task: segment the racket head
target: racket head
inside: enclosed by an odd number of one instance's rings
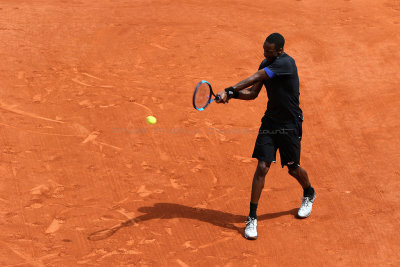
[[[202,80],[196,85],[193,96],[193,107],[198,110],[201,111],[205,109],[212,101],[211,98],[214,94],[212,90],[212,86],[211,85],[208,81]]]

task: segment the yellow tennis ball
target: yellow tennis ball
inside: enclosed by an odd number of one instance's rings
[[[157,121],[157,119],[153,116],[148,116],[146,119],[149,124],[155,124]]]

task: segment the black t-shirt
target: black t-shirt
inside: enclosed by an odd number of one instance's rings
[[[282,54],[282,55],[271,62],[264,59],[260,65],[259,70],[264,69],[270,78],[263,83],[267,90],[268,100],[267,109],[265,113],[265,116],[279,122],[286,122],[296,120],[300,115],[302,118],[302,111],[299,106],[299,80],[297,68],[294,59],[285,53]]]

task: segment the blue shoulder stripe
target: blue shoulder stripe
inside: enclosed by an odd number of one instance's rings
[[[264,70],[269,77],[269,78],[273,78],[275,75],[275,73],[271,71],[268,67],[265,67]]]

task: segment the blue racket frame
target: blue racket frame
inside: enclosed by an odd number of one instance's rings
[[[213,91],[212,88],[211,84],[207,81],[205,80],[201,80],[196,86],[193,95],[193,106],[196,110],[201,111],[202,111],[211,103],[215,100],[217,99],[218,101],[219,97],[220,96],[216,96]],[[205,83],[207,83],[210,89],[210,91],[209,98],[207,103],[204,107],[200,108],[196,107],[195,102],[195,100],[196,94],[200,86]],[[214,96],[214,97],[212,100],[211,97]]]

